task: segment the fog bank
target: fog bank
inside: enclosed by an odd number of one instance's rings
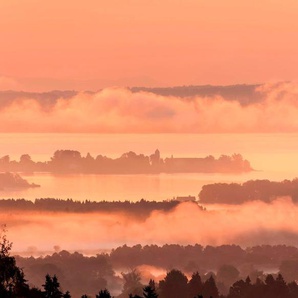
[[[38,100],[33,97],[16,99],[5,104],[0,110],[0,114],[2,123],[0,132],[63,132],[126,133],[223,133],[298,132],[298,106],[297,102],[298,92],[298,83],[279,83],[257,86],[256,91],[263,100],[256,101],[252,97],[251,104],[242,105],[238,100],[228,100],[219,95],[182,97],[159,95],[149,92],[140,91],[136,92],[127,89],[115,88],[105,89],[96,93],[79,93],[69,98],[58,98],[49,105],[46,101]]]
[[[168,243],[187,244],[217,245],[233,243],[243,246],[251,246],[261,244],[282,244],[298,246],[298,232],[297,221],[298,207],[287,198],[281,198],[269,204],[257,201],[238,206],[214,206],[209,210],[203,210],[198,206],[191,203],[184,203],[177,206],[174,210],[169,212],[153,211],[150,216],[142,219],[133,218],[123,212],[106,214],[97,212],[84,214],[49,212],[29,212],[23,211],[15,212],[1,212],[1,222],[6,223],[9,231],[8,236],[14,243],[13,250],[18,251],[35,250],[54,250],[54,246],[69,250],[88,250],[113,248],[125,244],[131,245],[136,244],[164,244]]]

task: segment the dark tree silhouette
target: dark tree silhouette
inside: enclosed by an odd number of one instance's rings
[[[143,294],[144,298],[157,298],[158,296],[158,294],[156,292],[155,284],[154,280],[151,279],[149,282],[148,286],[145,286],[143,289]]]
[[[290,298],[294,298],[298,297],[298,286],[296,282],[292,282],[288,284],[289,296]]]
[[[207,297],[218,298],[219,296],[218,288],[217,288],[213,275],[211,275],[205,282],[203,285],[203,288],[202,293],[203,297]]]
[[[106,289],[102,290],[101,289],[98,295],[96,295],[96,298],[112,298],[109,291]]]
[[[250,281],[247,277],[246,281],[240,280],[235,282],[230,288],[228,296],[230,298],[239,298],[241,297],[246,298],[252,297],[251,294],[251,286]]]
[[[257,277],[255,284],[251,284],[249,277],[245,281],[241,280],[234,283],[230,289],[229,293],[227,298],[249,298],[253,297],[270,298],[292,298],[297,297],[298,291],[298,286],[296,282],[292,282],[287,285],[283,278],[280,274],[274,279],[273,275],[270,274],[265,277],[265,283]]]
[[[24,274],[22,270],[16,266],[16,261],[14,257],[10,256],[10,251],[12,247],[12,243],[7,240],[6,235],[6,230],[4,225],[0,239],[0,297],[21,297],[25,296],[29,294],[29,287],[26,283],[24,276]]]
[[[187,285],[188,281],[187,277],[180,271],[174,269],[167,273],[165,279],[160,281],[159,286],[161,292],[160,296],[162,297],[160,298],[176,298],[187,297]]]
[[[71,298],[70,292],[68,290],[63,296],[63,298]]]
[[[44,294],[45,298],[59,298],[63,297],[63,293],[60,290],[60,283],[59,283],[57,278],[55,274],[52,278],[48,273],[46,276],[45,284],[43,285],[44,289]]]
[[[188,296],[189,298],[193,298],[198,295],[202,293],[203,288],[203,284],[200,276],[198,272],[194,272],[192,276],[190,280],[189,279],[188,288]]]
[[[289,290],[285,281],[284,280],[283,276],[280,274],[279,273],[275,281],[275,286],[274,288],[276,297],[281,298],[286,298],[290,297],[289,292]]]

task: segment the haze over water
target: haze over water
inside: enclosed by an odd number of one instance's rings
[[[1,141],[0,150],[2,155],[10,155],[11,159],[19,160],[20,155],[29,154],[34,161],[48,161],[55,151],[59,149],[79,150],[84,157],[88,152],[94,157],[100,154],[115,158],[130,150],[140,154],[150,155],[158,148],[163,158],[170,157],[204,157],[210,155],[218,157],[222,154],[232,155],[234,153],[241,153],[244,158],[249,160],[255,171],[243,174],[218,174],[214,173],[186,174],[132,175],[82,175],[78,174],[58,175],[47,173],[22,174],[28,181],[40,184],[41,188],[32,188],[24,190],[7,190],[0,193],[1,198],[23,198],[32,200],[36,198],[49,197],[65,199],[70,198],[77,200],[128,200],[135,201],[143,198],[149,200],[159,200],[170,199],[174,197],[190,195],[197,196],[204,184],[219,182],[242,182],[253,179],[266,179],[278,181],[286,179],[293,179],[298,176],[296,168],[298,157],[296,153],[298,149],[298,134],[162,134],[38,134],[34,133],[18,134],[0,134]]]

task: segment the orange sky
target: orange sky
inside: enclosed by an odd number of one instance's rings
[[[261,82],[281,80],[296,80],[298,76],[296,70],[298,62],[298,0],[264,0],[260,1],[218,0],[105,0],[58,0],[45,1],[29,0],[0,0],[0,89],[46,90],[53,89],[96,89],[112,86],[130,86],[135,85],[158,86],[200,84],[227,84]]]

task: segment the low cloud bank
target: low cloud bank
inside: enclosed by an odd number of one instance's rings
[[[242,105],[236,100],[228,100],[216,95],[203,97],[196,96],[186,97],[164,96],[142,91],[136,92],[118,88],[105,89],[97,93],[79,93],[68,99],[60,98],[49,106],[43,106],[42,101],[31,98],[21,98],[8,102],[0,108],[1,123],[0,132],[84,132],[107,133],[228,133],[285,132],[298,132],[298,83],[280,83],[257,86],[255,91],[260,94],[263,99],[247,105]]]

